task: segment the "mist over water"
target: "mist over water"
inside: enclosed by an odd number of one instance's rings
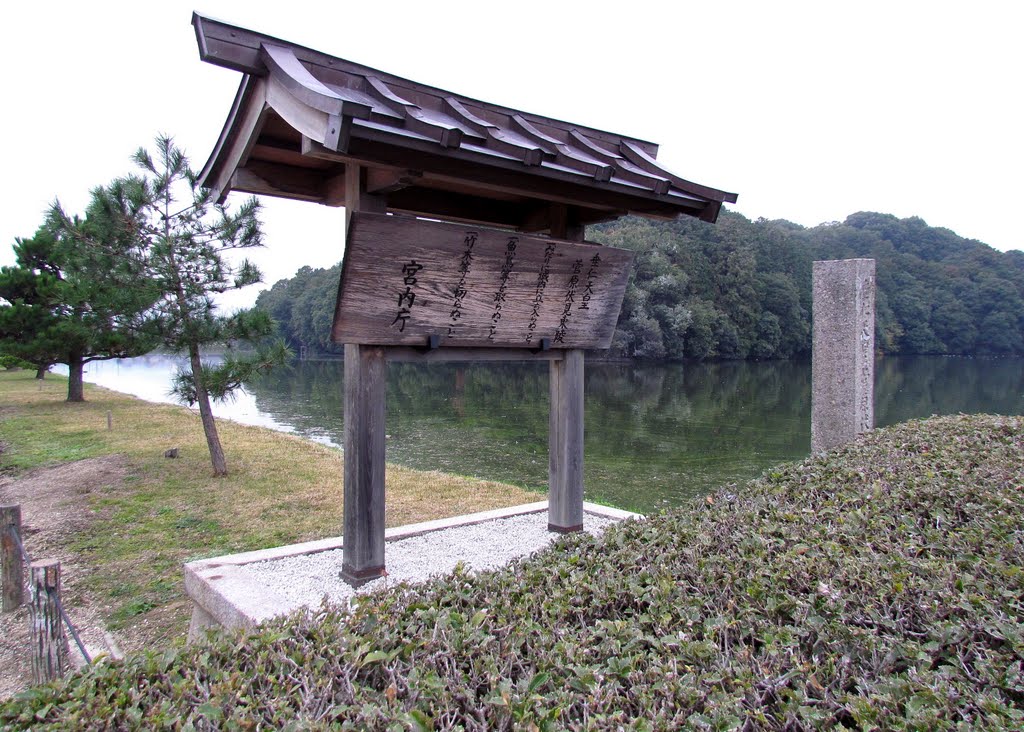
[[[810,363],[779,361],[640,365],[591,363],[586,366],[585,479],[587,498],[642,512],[677,505],[726,483],[748,480],[774,464],[806,457],[810,444]],[[547,479],[548,377],[546,364],[510,364],[436,365],[390,364],[387,388],[387,460],[398,464],[510,482],[543,492]],[[878,426],[935,414],[982,412],[1024,414],[1024,359],[937,357],[899,357],[876,361],[875,415]],[[343,437],[343,364],[338,360],[300,362],[250,383],[235,401],[214,406],[217,416],[294,433],[340,447]],[[89,363],[85,380],[152,400],[169,402],[170,377],[180,360],[152,355],[140,359]]]

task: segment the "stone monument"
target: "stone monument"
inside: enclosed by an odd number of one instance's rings
[[[856,436],[873,428],[875,289],[875,259],[851,259],[846,260],[814,261],[813,267],[812,421],[811,430],[811,452],[827,450],[853,440]]]

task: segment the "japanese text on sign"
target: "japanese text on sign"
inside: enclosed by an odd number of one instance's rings
[[[498,323],[501,319],[504,305],[507,295],[508,280],[514,266],[515,254],[519,239],[515,237],[509,237],[506,247],[504,263],[500,272],[499,287],[493,298],[494,310],[491,317],[491,323],[488,335],[488,340],[493,341],[497,332]]]
[[[350,221],[331,337],[334,342],[431,349],[596,349],[609,347],[627,284],[632,252],[516,231],[493,229],[469,223],[458,224],[423,220],[407,216],[354,212]]]
[[[568,322],[571,315],[572,306],[575,302],[575,295],[579,279],[579,274],[582,268],[583,260],[578,258],[574,263],[571,276],[569,280],[562,314],[554,339],[556,343],[563,343],[565,338],[568,326]]]
[[[601,261],[600,253],[596,253],[590,260],[590,267],[586,276],[586,281],[579,310],[589,310],[590,306],[590,302],[594,293],[594,281],[597,273],[598,267]]]
[[[555,243],[548,243],[545,249],[544,256],[537,278],[532,306],[527,332],[526,340],[527,344],[531,343],[534,335],[540,315],[541,306],[543,302],[543,295],[550,277],[550,265],[552,257],[555,251]]]
[[[415,259],[402,266],[404,290],[399,291],[398,300],[398,312],[391,324],[393,326],[397,324],[399,332],[403,332],[406,324],[411,314],[411,310],[415,302],[416,294],[412,289],[417,283],[417,273],[424,269]]]
[[[464,298],[468,293],[466,286],[466,281],[472,266],[473,256],[473,249],[477,241],[478,236],[477,232],[468,232],[464,238],[465,250],[461,258],[458,270],[460,277],[454,292],[453,306],[450,312],[450,322],[447,335],[452,335],[456,325],[463,313],[462,307]]]

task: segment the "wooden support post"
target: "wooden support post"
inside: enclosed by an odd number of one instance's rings
[[[47,682],[61,676],[66,668],[68,653],[67,642],[57,602],[60,592],[60,562],[55,560],[35,561],[31,566],[31,578],[32,598],[30,609],[33,681],[38,684]]]
[[[581,349],[566,350],[564,360],[551,362],[549,374],[550,384],[549,448],[549,530],[564,533],[583,530],[583,518],[584,353]]]
[[[385,574],[385,405],[386,365],[383,347],[347,344],[345,348],[344,371],[345,404],[344,425],[344,518],[342,578],[354,586]]]
[[[346,233],[353,213],[360,212],[387,213],[387,200],[385,196],[369,194],[366,189],[367,168],[353,163],[346,164],[345,184]]]
[[[21,510],[19,505],[2,505],[0,509],[0,583],[2,583],[2,612],[12,612],[24,603],[24,562],[18,543],[21,539]]]
[[[385,574],[385,422],[386,366],[384,347],[345,343],[344,366],[344,490],[343,563],[341,578],[351,585],[357,586]],[[366,169],[351,162],[346,166],[345,183],[346,233],[353,213],[360,211],[386,213],[386,197],[368,194],[366,188]]]
[[[549,530],[564,533],[583,530],[584,402],[584,352],[580,349],[565,350],[564,360],[550,362],[549,375],[550,410],[549,415]],[[576,223],[575,211],[566,206],[553,204],[550,212],[551,236],[576,241],[584,240],[584,228]]]

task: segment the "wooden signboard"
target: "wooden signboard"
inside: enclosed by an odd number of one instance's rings
[[[352,217],[346,243],[339,294],[332,334],[334,342],[374,345],[608,349],[626,287],[633,252],[591,244],[527,236],[514,232],[368,213],[355,213]]]

